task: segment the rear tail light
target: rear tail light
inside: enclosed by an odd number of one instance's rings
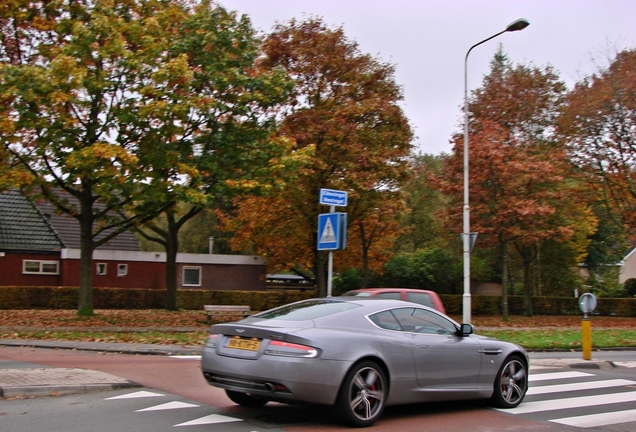
[[[270,341],[264,353],[265,354],[270,355],[305,358],[313,358],[318,356],[318,350],[312,347],[308,346],[280,341]]]
[[[207,339],[205,343],[205,346],[209,348],[215,348],[216,346],[216,344],[219,338],[219,335],[217,334],[210,334]]]

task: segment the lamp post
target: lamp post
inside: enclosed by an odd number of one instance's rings
[[[469,183],[469,160],[468,151],[469,147],[468,124],[469,119],[468,110],[468,102],[467,63],[470,52],[476,47],[504,33],[522,30],[528,26],[529,22],[525,19],[518,19],[507,26],[506,29],[479,42],[470,47],[465,57],[464,80],[464,157],[463,165],[464,173],[464,195],[463,218],[463,232],[462,236],[463,244],[464,276],[463,315],[463,323],[471,323],[471,304],[470,281],[470,258],[472,239],[470,231]]]

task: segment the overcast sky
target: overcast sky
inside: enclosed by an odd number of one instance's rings
[[[480,86],[482,78],[489,70],[489,63],[500,42],[512,62],[554,67],[570,88],[574,82],[596,70],[596,65],[607,66],[607,59],[618,50],[636,47],[636,0],[217,0],[225,7],[248,15],[257,29],[268,33],[276,22],[285,22],[292,18],[301,19],[312,16],[322,17],[328,25],[343,27],[348,38],[357,42],[362,51],[396,66],[396,81],[403,87],[405,99],[403,106],[417,137],[416,144],[420,151],[434,154],[450,151],[449,139],[452,133],[459,130],[462,113],[464,85],[464,60],[467,50],[473,45],[505,29],[508,24],[519,18],[526,18],[531,24],[523,31],[506,33],[474,49],[468,60],[468,91]]]

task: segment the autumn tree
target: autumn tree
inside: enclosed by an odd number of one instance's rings
[[[229,228],[234,230],[234,245],[238,248],[249,248],[267,255],[273,268],[293,271],[316,279],[319,293],[324,296],[326,290],[326,253],[317,251],[317,217],[329,209],[318,205],[319,188],[326,188],[347,191],[349,195],[348,216],[349,225],[347,250],[337,254],[336,265],[355,265],[365,270],[379,269],[388,256],[392,239],[400,232],[395,217],[402,207],[398,186],[406,177],[406,157],[410,151],[412,135],[408,122],[398,104],[402,98],[401,88],[393,81],[394,67],[360,52],[357,44],[347,39],[342,28],[329,28],[320,19],[309,19],[302,22],[294,21],[277,25],[264,41],[262,65],[283,68],[295,82],[295,88],[281,113],[281,126],[277,135],[293,141],[295,151],[311,149],[314,155],[299,171],[280,179],[281,188],[269,197],[250,197],[236,202],[236,212],[226,221]]]
[[[166,1],[15,1],[3,8],[0,16],[3,32],[0,72],[0,111],[3,145],[39,182],[43,194],[63,212],[78,220],[81,234],[81,264],[78,314],[92,315],[92,251],[118,233],[165,210],[174,223],[168,242],[183,220],[206,204],[210,194],[226,191],[229,173],[251,172],[252,162],[270,158],[267,152],[261,153],[263,109],[286,88],[284,73],[263,74],[252,65],[258,52],[249,22],[206,2]],[[185,215],[178,214],[177,201],[189,203]],[[52,186],[62,189],[69,200],[51,192]],[[168,255],[176,254],[177,244],[171,243]]]
[[[269,179],[269,173],[284,164],[287,147],[284,140],[268,139],[275,122],[273,107],[282,100],[291,85],[283,71],[257,66],[255,62],[259,52],[259,43],[246,16],[236,19],[236,15],[205,1],[190,10],[177,8],[156,18],[160,29],[152,41],[153,53],[167,57],[165,67],[154,69],[152,86],[140,79],[135,90],[140,96],[134,115],[127,127],[132,132],[149,131],[139,136],[139,162],[147,169],[152,201],[165,207],[161,224],[156,220],[145,223],[145,230],[139,230],[145,237],[162,245],[166,249],[167,309],[176,310],[177,276],[176,256],[179,249],[179,232],[187,222],[207,207],[241,190],[259,188],[263,178]]]
[[[576,182],[568,181],[568,165],[565,153],[556,143],[553,130],[563,99],[565,88],[551,68],[540,68],[522,65],[513,66],[499,49],[492,62],[490,73],[484,79],[483,86],[474,92],[469,102],[471,230],[479,232],[479,247],[497,247],[503,263],[502,276],[503,313],[507,318],[507,276],[510,253],[515,252],[522,262],[526,315],[533,315],[531,298],[533,294],[530,271],[532,263],[537,259],[541,244],[547,241],[567,242],[576,239],[585,242],[586,236],[594,231],[595,221],[584,203],[578,199]],[[444,169],[442,185],[445,192],[459,203],[463,192],[463,138],[459,135],[454,138],[454,150]],[[458,226],[462,208],[460,204],[450,207],[452,224]]]
[[[586,183],[597,192],[597,200],[606,207],[604,220],[618,228],[623,226],[633,229],[636,225],[636,49],[620,51],[606,68],[601,68],[595,73],[577,83],[569,94],[559,125],[559,133],[568,150],[571,160]]]

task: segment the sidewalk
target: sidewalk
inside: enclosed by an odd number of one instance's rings
[[[98,371],[82,369],[37,367],[31,368],[17,368],[16,364],[3,365],[0,360],[0,398],[20,398],[90,392],[125,388],[140,387],[140,385],[125,379]],[[201,347],[191,346],[113,343],[25,340],[0,339],[0,348],[4,346],[78,350],[132,354],[155,355],[200,355]],[[530,369],[560,368],[610,369],[616,367],[613,362],[606,360],[593,360],[587,361],[580,359],[564,358],[555,352],[553,358],[532,359],[531,354]]]
[[[3,365],[0,361],[0,398],[22,398],[46,396],[141,387],[140,385],[125,379],[99,371],[83,369],[69,368],[38,367],[30,368],[17,368],[15,364]],[[27,347],[92,351],[144,355],[199,355],[202,347],[192,346],[111,343],[91,342],[54,341],[0,339],[0,346]]]

